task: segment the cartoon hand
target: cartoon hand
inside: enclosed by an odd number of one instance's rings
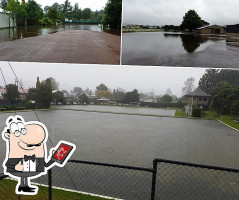
[[[15,170],[19,171],[23,171],[24,170],[24,166],[21,162],[20,160],[19,163],[15,166]]]

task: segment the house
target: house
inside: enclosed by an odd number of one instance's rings
[[[225,27],[220,26],[216,25],[209,25],[211,26],[206,26],[195,29],[194,32],[198,34],[205,34],[220,35],[226,35],[226,31]]]
[[[226,41],[229,42],[239,42],[239,24],[235,24],[237,25],[227,25],[226,28],[227,32],[226,37]]]
[[[0,28],[5,28],[14,27],[14,26],[12,19],[8,16],[10,15],[5,14],[7,13],[0,12]]]
[[[182,101],[183,104],[187,105],[191,105],[199,107],[208,107],[210,102],[211,97],[212,96],[203,91],[199,88],[196,89],[196,90],[187,94],[183,96]]]
[[[28,94],[28,89],[18,89],[19,95],[19,99],[23,100],[26,99],[26,95]],[[6,90],[7,89],[4,88],[0,89],[0,99],[4,99],[3,96],[6,92]]]
[[[140,102],[155,103],[157,102],[157,99],[152,97],[147,97],[140,99]]]

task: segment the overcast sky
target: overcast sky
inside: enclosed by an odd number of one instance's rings
[[[200,17],[211,24],[226,25],[235,24],[239,23],[238,15],[239,1],[237,0],[123,0],[123,20],[124,24],[134,24],[153,25],[157,25],[161,26],[167,24],[180,25],[182,21],[183,17],[188,10],[192,9],[196,10]]]
[[[150,67],[128,66],[91,65],[65,64],[32,63],[11,63],[14,70],[20,81],[21,79],[25,89],[35,86],[38,75],[41,80],[51,77],[55,78],[60,84],[60,90],[66,89],[68,92],[77,86],[85,90],[87,86],[94,91],[97,86],[102,83],[106,84],[112,90],[118,87],[131,91],[137,88],[139,92],[150,92],[153,90],[155,94],[159,95],[160,93],[162,96],[169,87],[173,94],[179,97],[182,95],[182,88],[186,79],[193,76],[196,80],[196,85],[206,69],[198,68],[188,68],[166,67]],[[0,65],[5,76],[7,84],[14,83],[15,78],[9,66],[6,62],[0,62]],[[0,73],[0,85],[4,86],[3,80]]]
[[[91,10],[96,11],[94,10],[99,10],[104,9],[102,8],[106,6],[105,5],[107,1],[108,0],[69,0],[69,1],[73,7],[75,3],[77,3],[79,4],[79,8],[83,9],[86,8],[91,8]],[[36,0],[37,3],[43,6],[42,7],[43,9],[46,5],[49,6],[50,6],[56,2],[59,4],[62,4],[66,1],[64,0]]]

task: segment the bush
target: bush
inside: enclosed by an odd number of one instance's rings
[[[45,17],[39,20],[38,21],[39,25],[44,25],[42,26],[49,25],[53,25],[54,24],[52,20],[48,17]]]
[[[236,101],[233,101],[230,107],[230,113],[234,115],[239,115],[239,100],[234,100]]]
[[[201,117],[201,108],[196,108],[198,107],[194,108],[193,107],[192,113],[192,117]]]

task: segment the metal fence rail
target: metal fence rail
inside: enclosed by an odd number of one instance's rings
[[[153,168],[145,168],[96,162],[73,160],[68,161],[65,168],[54,167],[44,176],[35,180],[40,186],[38,197],[34,197],[31,199],[71,199],[92,200],[94,195],[96,195],[95,199],[100,200],[104,200],[109,198],[114,199],[141,200],[190,200],[228,200],[226,199],[234,200],[239,199],[239,169],[226,168],[222,167],[205,165],[183,162],[161,159],[155,159],[153,162]],[[3,196],[9,199],[28,199],[25,195],[18,196],[14,194],[16,182],[9,182],[4,175],[0,175],[0,200]]]

